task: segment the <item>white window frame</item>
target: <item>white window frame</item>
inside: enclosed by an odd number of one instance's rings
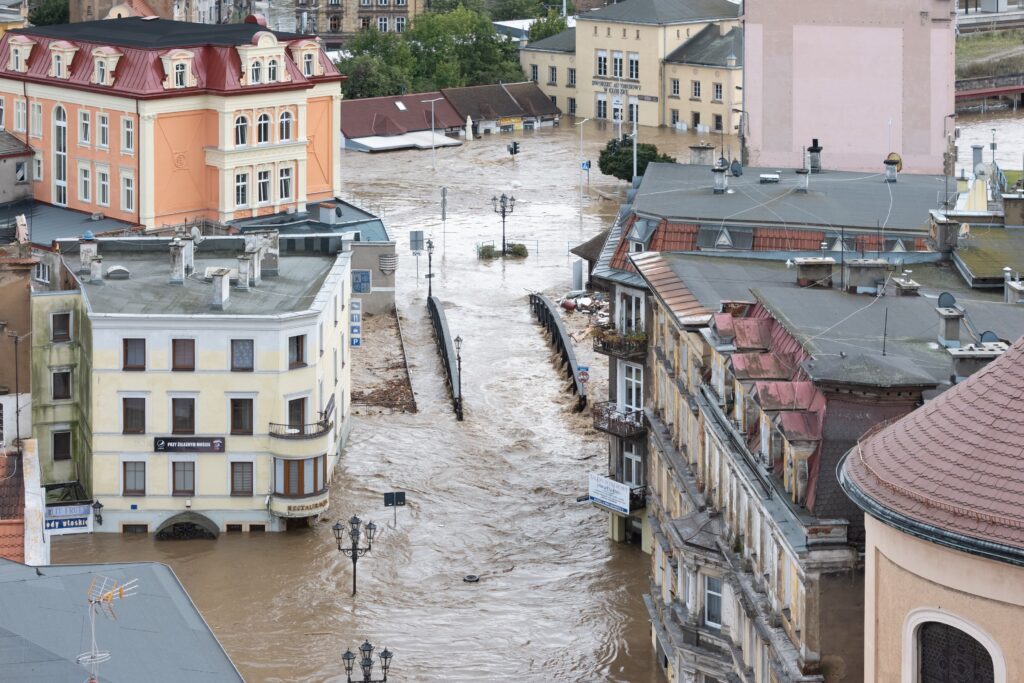
[[[640,58],[639,53],[631,52],[628,55],[628,78],[632,80],[639,80],[639,64]]]
[[[256,144],[268,144],[272,142],[272,124],[270,115],[266,111],[257,116],[256,123]]]
[[[249,136],[249,126],[248,117],[244,115],[238,115],[234,121],[234,147],[241,147],[248,146]]]
[[[121,116],[121,152],[124,154],[133,154],[135,147],[135,133],[134,120],[127,116]]]
[[[723,99],[724,91],[723,84],[716,81],[713,85],[713,101],[722,101]]]
[[[0,96],[0,130],[4,130],[6,122],[5,116],[6,108],[5,103],[6,101],[4,97]]]
[[[268,204],[272,202],[271,181],[272,173],[270,169],[257,169],[257,204]]]
[[[289,200],[293,199],[294,189],[293,167],[289,166],[284,166],[279,169],[278,178],[278,186],[279,200]],[[285,191],[287,183],[287,194]]]
[[[130,213],[134,213],[136,204],[136,193],[134,173],[130,171],[120,171],[120,196],[121,210]]]
[[[691,80],[691,99],[700,100],[701,98],[701,80]]]
[[[636,442],[627,440],[622,443],[623,462],[622,483],[633,488],[644,485],[644,476],[643,459],[642,454],[638,448]]]
[[[406,17],[399,16],[395,18],[395,33],[404,33],[406,26]],[[399,4],[396,0],[396,5]]]
[[[15,99],[14,104],[14,130],[17,132],[25,132],[27,124],[27,104],[25,100],[21,99]]]
[[[618,51],[612,51],[612,72],[611,76],[614,78],[622,78],[623,74],[624,56],[622,52]]]
[[[78,133],[78,140],[79,144],[89,146],[91,139],[91,112],[84,110],[79,110]]]
[[[724,621],[723,615],[724,607],[722,581],[720,577],[715,577],[704,575],[704,599],[703,620],[706,625],[721,629],[722,625],[721,621]],[[709,617],[709,596],[714,596],[718,598],[718,622],[712,621]],[[710,581],[718,581],[718,591],[711,590]]]
[[[570,87],[576,87],[576,69],[573,67],[567,67],[567,85]]]
[[[97,113],[97,126],[96,147],[103,149],[109,149],[109,114],[101,112]]]
[[[187,69],[187,64],[184,62],[177,62],[174,66],[174,88],[183,88],[187,87],[188,80]]]
[[[251,62],[249,72],[251,85],[261,84],[262,80],[262,61],[255,59]]]
[[[109,166],[97,165],[95,170],[96,190],[96,204],[107,208],[110,204],[110,171]]]
[[[36,152],[33,161],[33,180],[39,182],[43,181],[44,175],[43,157],[41,152]]]
[[[643,382],[644,378],[643,365],[620,360],[619,375],[617,391],[619,408],[623,410],[642,410],[644,398],[643,393]],[[632,392],[627,389],[633,389],[639,400],[638,404],[632,400]]]
[[[377,17],[377,28],[379,32],[383,33],[387,33],[389,28],[389,21],[387,16]]]
[[[42,137],[43,118],[42,113],[42,104],[39,102],[31,102],[29,109],[30,114],[29,121],[29,135],[32,137]]]
[[[997,640],[976,625],[951,612],[941,608],[918,608],[908,614],[903,624],[902,639],[901,683],[918,683],[920,676],[920,645],[918,631],[927,622],[941,623],[961,631],[973,638],[986,649],[992,661],[994,678],[995,683],[1007,683],[1007,668],[1003,651]]]
[[[280,114],[278,124],[279,122],[279,141],[289,141],[293,140],[295,119],[293,114],[289,111],[285,111]]]
[[[42,283],[50,284],[50,269],[49,264],[41,261],[33,266],[33,279]]]
[[[92,203],[92,196],[93,198],[92,187],[93,181],[91,164],[87,162],[79,162],[78,165],[77,183],[78,187],[78,200],[85,203]]]
[[[672,78],[670,82],[670,96],[675,97],[680,97],[680,80],[676,78]]]
[[[249,175],[248,171],[236,171],[234,181],[234,205],[236,209],[243,208],[248,208],[249,204]]]
[[[309,52],[305,52],[302,59],[303,65],[303,75],[308,78],[313,76],[315,72],[314,63],[314,55]]]
[[[267,64],[267,82],[270,83],[277,82],[279,70],[279,62],[275,59],[270,59]]]
[[[95,62],[95,68],[94,70],[96,83],[100,85],[107,85],[107,65],[106,60],[102,58],[98,58]]]

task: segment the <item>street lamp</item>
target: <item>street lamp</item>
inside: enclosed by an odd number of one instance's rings
[[[428,272],[427,276],[428,282],[428,298],[432,297],[432,280],[433,276],[432,271],[432,255],[434,251],[434,247],[432,239],[428,239],[427,242],[428,264]]]
[[[992,135],[992,141],[990,146],[992,154],[992,164],[995,165],[995,155],[997,146],[996,143],[996,129],[992,127],[991,131]]]
[[[502,220],[502,257],[506,252],[505,228],[506,222],[506,216],[514,211],[515,200],[514,196],[507,196],[504,192],[500,198],[492,195],[492,205],[495,212],[500,213]]]
[[[454,343],[457,357],[458,381],[457,387],[458,389],[458,396],[457,415],[460,422],[463,418],[463,405],[461,389],[461,350],[464,339],[458,336],[454,339]]]
[[[582,213],[583,193],[583,185],[584,161],[585,163],[583,144],[584,125],[591,119],[586,118],[574,125],[579,126],[580,134],[580,148],[579,152],[580,156],[579,183],[579,193],[580,209]]]
[[[436,171],[436,154],[434,141],[435,117],[435,103],[443,99],[440,97],[435,99],[421,101],[421,103],[431,103],[431,130],[432,136],[431,140],[432,160],[432,169]]]
[[[342,538],[344,531],[343,525],[338,521],[331,527],[337,543],[338,550],[352,559],[353,567],[353,584],[352,595],[356,595],[356,571],[358,558],[370,552],[376,527],[372,521],[367,523],[365,529],[367,540],[367,545],[364,549],[359,547],[359,541],[361,533],[360,527],[363,521],[357,516],[353,516],[348,522],[350,527],[349,534],[351,541],[351,548],[342,548]]]
[[[104,506],[97,500],[91,505],[94,515],[94,519],[97,525],[102,525],[102,518],[101,511]]]
[[[375,647],[367,641],[358,647],[360,661],[359,665],[362,672],[362,683],[385,683],[393,655],[386,647],[379,653],[381,671],[383,675],[383,679],[372,679],[372,671],[374,663],[372,656]],[[353,683],[352,675],[357,655],[348,649],[342,656],[345,668],[348,683]]]

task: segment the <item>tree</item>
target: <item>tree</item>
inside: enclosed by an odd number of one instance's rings
[[[29,15],[29,22],[36,26],[43,26],[69,23],[69,0],[44,0],[32,10]]]
[[[357,98],[396,95],[410,91],[414,76],[415,62],[410,46],[397,33],[382,33],[374,29],[367,29],[354,36],[347,46],[351,56],[337,62],[338,69],[349,78],[342,85],[342,91],[347,98]]]
[[[530,43],[558,34],[567,29],[567,20],[554,10],[549,10],[547,16],[539,18],[530,26],[528,39]]]
[[[487,11],[485,0],[433,0],[431,4],[430,9],[433,13],[442,14],[450,12],[462,7],[478,13],[486,15]]]
[[[612,139],[600,153],[598,164],[600,170],[603,174],[628,181],[632,180],[632,165],[633,151],[632,142],[625,134],[622,139],[616,138]],[[650,162],[660,162],[675,163],[676,159],[665,154],[660,153],[655,145],[640,142],[637,146],[637,174],[642,176]]]
[[[492,7],[491,12],[491,18],[495,21],[504,21],[534,18],[543,14],[543,10],[540,0],[497,0]]]

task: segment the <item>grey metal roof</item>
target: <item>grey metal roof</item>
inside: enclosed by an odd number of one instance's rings
[[[255,23],[221,24],[208,24],[174,21],[162,18],[155,20],[139,17],[128,17],[114,20],[105,20],[29,27],[12,31],[18,34],[43,36],[56,39],[75,40],[108,45],[149,49],[157,49],[201,45],[234,46],[249,43],[255,33],[265,31],[272,33],[281,41],[288,41],[306,37],[299,34],[274,31]]]
[[[590,12],[582,13],[577,17],[577,21],[589,21],[616,22],[638,24],[672,24],[737,18],[739,14],[739,5],[728,0],[628,0],[612,4]]]
[[[722,34],[719,26],[711,24],[707,26],[668,55],[664,61],[670,63],[691,64],[722,67],[728,67],[729,57],[735,58],[735,67],[743,67],[743,33],[740,27],[732,27],[726,34]]]
[[[358,231],[362,242],[390,242],[390,237],[384,222],[375,215],[359,207],[339,199],[331,199],[329,203],[341,206],[342,214],[333,225],[319,221],[320,202],[307,204],[307,212],[292,214],[277,214],[270,216],[237,220],[230,223],[244,233],[256,230],[277,229],[282,236],[295,235],[349,234]]]
[[[552,52],[575,53],[575,28],[569,28],[559,33],[525,45],[520,49],[525,50]]]
[[[139,584],[136,594],[114,603],[116,621],[99,615],[96,620],[97,647],[110,652],[112,658],[99,666],[99,679],[111,683],[182,683],[218,683],[243,680],[169,566],[153,562],[45,566],[38,569],[0,558],[0,675],[1,679],[26,683],[81,683],[90,673],[75,660],[79,654],[90,650],[90,631],[86,595],[91,581],[97,576],[109,577],[121,583],[136,578]]]
[[[90,214],[38,202],[34,200],[25,200],[0,207],[0,224],[13,223],[15,216],[25,214],[28,223],[30,243],[49,247],[54,240],[65,238],[80,237],[87,231],[91,231],[95,234],[111,231],[121,231],[131,229],[134,224],[106,217],[92,221]]]
[[[674,222],[718,221],[724,224],[749,224],[777,227],[851,228],[914,231],[920,234],[926,231],[930,210],[937,208],[944,181],[943,176],[901,174],[897,183],[886,183],[880,160],[878,173],[828,172],[811,175],[809,192],[797,192],[798,176],[793,169],[745,168],[741,177],[728,177],[729,192],[715,195],[710,166],[666,163],[651,163],[647,168],[633,204],[634,211],[640,216],[666,218]],[[760,184],[759,175],[780,173],[780,183]]]
[[[4,130],[0,130],[0,157],[30,156],[34,153],[31,147],[12,134]]]
[[[610,263],[621,237],[630,213],[630,205],[622,205],[602,249],[598,260],[592,271],[592,277],[618,283],[629,286],[643,288],[645,284],[641,276],[637,273],[611,268]]]

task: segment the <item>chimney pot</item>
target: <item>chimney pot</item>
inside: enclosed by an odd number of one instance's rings
[[[90,282],[93,284],[102,284],[102,265],[103,257],[98,255],[90,261]]]
[[[185,268],[182,241],[177,237],[172,239],[169,246],[170,262],[170,283],[180,285],[184,284],[185,274]]]
[[[715,165],[712,169],[714,176],[714,183],[713,194],[722,194],[726,193],[728,186],[728,180],[726,172],[727,168],[728,167]]]
[[[819,142],[817,138],[812,138],[812,145],[808,148],[810,172],[816,174],[821,172],[821,154],[823,147],[819,145]]]
[[[936,307],[936,311],[940,318],[940,329],[938,337],[938,342],[947,349],[955,349],[960,348],[961,344],[960,339],[960,324],[965,314],[961,307],[957,306],[955,307]]]
[[[90,235],[79,240],[79,257],[80,261],[79,270],[80,273],[87,273],[91,272],[90,268],[90,264],[93,259],[97,257],[98,251],[98,243],[91,236],[91,232]]]
[[[884,160],[885,172],[885,182],[890,183],[897,183],[897,167],[899,163],[897,160],[891,159]]]
[[[252,261],[250,254],[246,253],[237,256],[238,264],[238,276],[237,285],[239,289],[246,290],[249,288],[250,268]]]
[[[211,303],[211,308],[218,310],[224,310],[228,305],[230,297],[230,268],[215,268],[211,273],[213,286],[213,295]]]

